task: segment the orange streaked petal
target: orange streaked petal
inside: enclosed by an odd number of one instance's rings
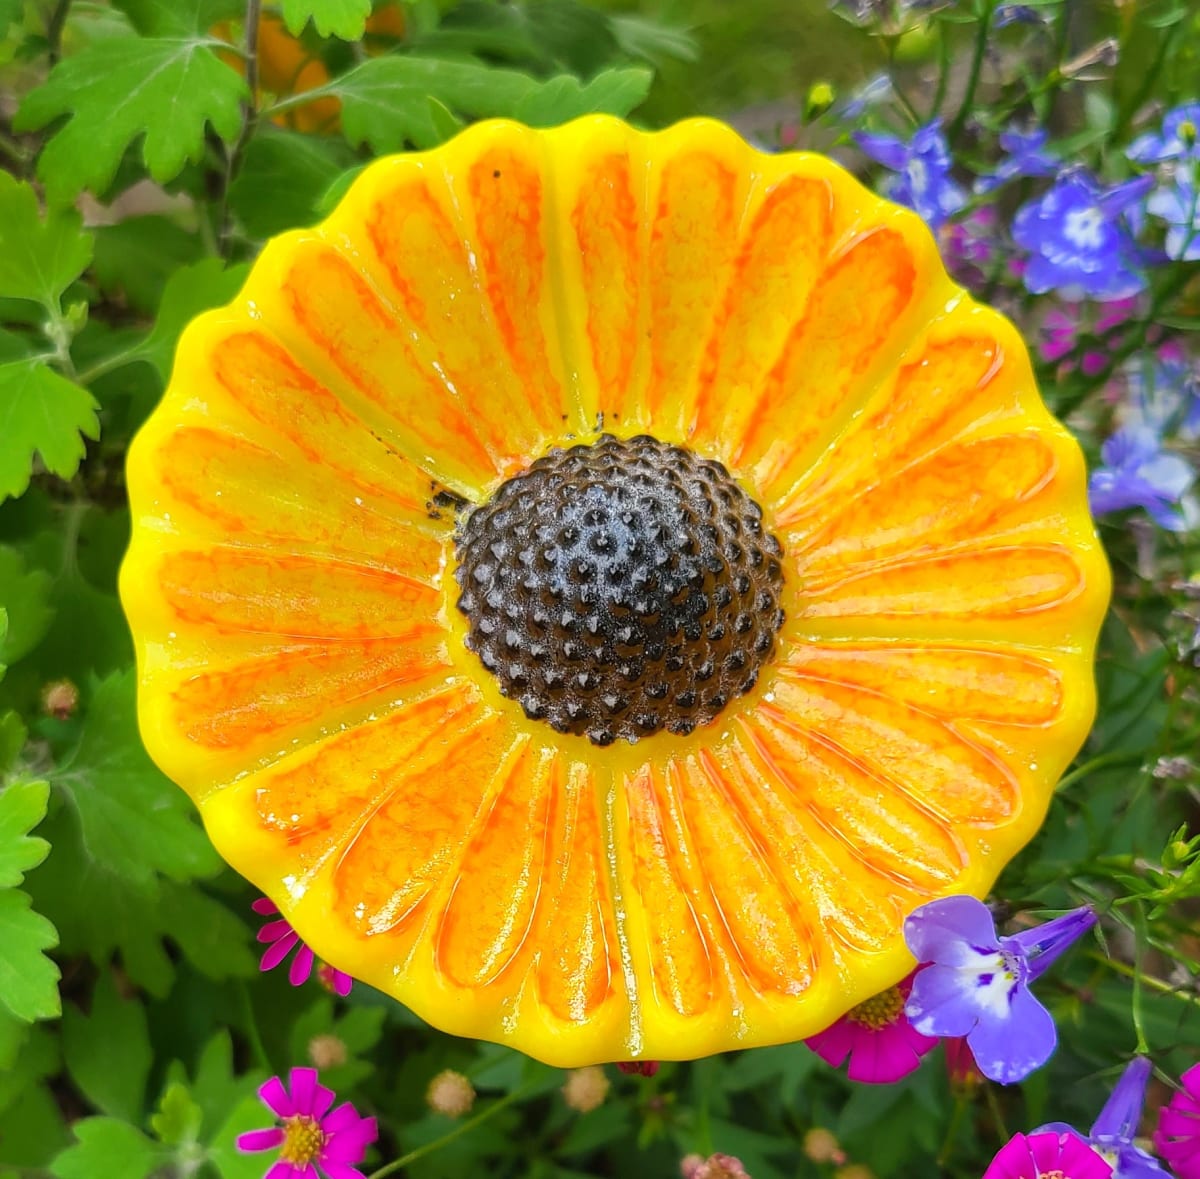
[[[248,284],[247,296],[265,306],[264,316],[311,372],[324,378],[387,443],[425,469],[435,471],[453,485],[474,493],[495,474],[495,461],[477,435],[473,414],[396,306],[389,303],[355,260],[319,237],[298,234],[275,263],[268,252],[265,256],[281,270],[276,296]],[[311,290],[321,290],[321,299],[308,298]]]
[[[1008,620],[1043,611],[1068,602],[1083,590],[1083,573],[1069,549],[1061,546],[1009,546],[885,562],[868,571],[839,581],[804,599],[802,621],[842,619]]]
[[[430,476],[388,448],[331,390],[309,374],[281,344],[265,334],[213,320],[210,327],[203,319],[191,328],[197,350],[209,368],[217,388],[231,404],[216,404],[217,389],[204,388],[206,417],[228,422],[242,412],[262,429],[260,442],[290,450],[287,459],[311,464],[337,478],[349,490],[363,488],[419,516],[425,514],[430,496]],[[204,323],[203,334],[195,329]]]
[[[650,963],[650,973],[658,1001],[680,1015],[692,1016],[705,1012],[717,996],[719,970],[681,876],[682,861],[687,852],[678,827],[677,803],[669,797],[666,785],[650,765],[625,778],[623,794],[628,811],[631,880],[645,923],[645,944],[634,946],[635,957]]]
[[[1020,409],[1017,397],[997,387],[1003,349],[991,335],[953,335],[935,338],[882,389],[874,404],[848,425],[835,447],[836,460],[820,464],[783,496],[775,514],[780,527],[796,531],[876,484],[880,472],[901,471],[971,424],[1013,415]]]
[[[933,647],[884,642],[871,644],[833,642],[822,644],[791,643],[780,668],[780,676],[804,681],[811,691],[823,691],[826,684],[856,685],[885,697],[951,720],[956,718],[1022,725],[1045,725],[1060,715],[1064,690],[1062,673],[1044,659],[1032,653],[953,646]]]
[[[755,394],[794,326],[799,321],[822,272],[833,234],[832,187],[824,177],[788,175],[774,184],[753,216],[741,246],[705,351],[689,433],[694,431],[702,440],[743,437],[758,406]]]
[[[927,301],[928,271],[937,259],[914,254],[914,241],[897,227],[884,224],[864,231],[832,255],[814,290],[803,318],[792,331],[756,399],[754,410],[745,420],[743,433],[728,440],[730,460],[768,500],[792,484],[809,469],[821,449],[861,407],[874,378],[917,328],[916,311]]]
[[[869,774],[875,785],[862,787],[865,794],[892,794],[888,806],[900,807],[906,797],[941,822],[983,827],[998,825],[1012,818],[1020,806],[1020,788],[1015,773],[958,734],[950,723],[859,686],[781,679],[775,683],[773,704],[762,706],[753,723],[755,731],[792,734],[786,759],[775,764],[800,765],[803,761],[805,734],[840,756],[847,778],[856,772],[849,767],[852,762]],[[929,864],[927,873],[946,871],[950,862],[943,849],[940,861]],[[838,809],[834,793],[826,793],[831,801],[825,805],[831,824]],[[836,789],[836,775],[825,774],[827,792]],[[931,830],[928,854],[933,855],[939,846]],[[905,825],[916,830],[919,822],[910,816]]]
[[[460,986],[486,986],[508,969],[517,953],[531,951],[526,942],[540,897],[551,830],[559,824],[562,799],[561,764],[553,752],[536,750],[526,736],[521,738],[493,783],[494,793],[464,851],[465,870],[455,881],[436,935],[438,967]]]
[[[645,378],[635,375],[646,332],[641,322],[646,314],[642,280],[645,253],[642,244],[640,194],[635,191],[634,160],[623,135],[575,172],[566,171],[561,182],[568,187],[561,198],[569,213],[570,231],[562,246],[565,265],[573,269],[579,286],[574,307],[579,319],[576,363],[583,375],[580,411],[574,429],[592,429],[602,408],[614,428],[640,420],[641,388]]]
[[[547,217],[540,142],[536,134],[513,126],[497,137],[497,142],[471,163],[466,180],[470,201],[463,204],[463,216],[474,219],[467,232],[497,329],[535,423],[547,438],[563,433],[563,413],[569,411],[563,386],[562,361],[549,267]]]
[[[303,643],[289,644],[219,670],[205,671],[184,679],[172,694],[180,731],[197,746],[225,751],[242,750],[248,758],[259,752],[264,742],[274,742],[321,721],[329,722],[342,710],[395,696],[397,690],[438,670],[448,670],[443,630],[434,623],[414,621],[410,634],[401,639],[350,641],[335,644]]]
[[[526,387],[515,372],[488,299],[486,282],[444,177],[399,158],[373,173],[372,183],[356,195],[357,203],[340,208],[327,230],[346,240],[419,337],[421,368],[440,375],[491,458],[494,470],[502,477],[514,474],[545,448],[546,436],[539,417],[552,414],[553,388]],[[522,323],[512,342],[528,350],[536,324]],[[503,305],[507,314],[519,311],[516,295]],[[492,264],[502,267],[505,256],[494,247]],[[545,310],[538,306],[538,324]]]
[[[386,797],[361,826],[335,867],[333,883],[340,905],[362,937],[399,933],[418,920],[432,891],[444,882],[452,884],[472,825],[496,783],[503,780],[501,767],[512,753],[516,737],[510,720],[480,707],[457,718],[453,730],[428,732],[427,753],[414,760],[388,759],[379,776],[391,786]]]
[[[172,501],[169,505],[174,525],[203,536],[225,537],[236,543],[294,553],[359,559],[399,574],[419,570],[432,578],[442,561],[443,540],[427,531],[436,508],[425,509],[420,527],[409,526],[416,514],[368,488],[340,482],[331,487],[321,470],[299,466],[253,442],[206,428],[184,428],[166,437],[162,442],[163,484]]]
[[[571,764],[564,785],[565,797],[557,828],[551,830],[552,847],[544,885],[548,894],[537,936],[541,951],[535,971],[538,995],[558,1019],[575,1023],[585,1021],[609,999],[618,985],[620,966],[611,891],[605,868],[604,832],[592,767],[578,761]]]
[[[805,537],[789,536],[784,543],[789,554],[796,558],[807,594],[862,568],[871,568],[904,554],[916,555],[944,550],[957,542],[986,538],[1002,522],[1017,517],[1017,510],[1043,490],[1054,476],[1057,465],[1054,451],[1035,433],[987,438],[943,449],[919,465],[893,477],[882,476],[876,486],[846,500],[827,515],[819,528]]]
[[[271,554],[220,546],[207,552],[169,552],[162,557],[157,577],[166,604],[176,621],[225,633],[254,632],[298,638],[333,639],[411,638],[415,625],[425,625],[439,608],[440,595],[428,584],[409,577],[339,561],[297,555]]]
[[[688,413],[686,393],[695,384],[716,309],[727,284],[737,245],[732,228],[739,220],[747,189],[746,170],[735,157],[687,144],[662,163],[648,249],[647,297],[649,302],[649,331],[652,344],[650,369],[646,393],[646,424],[660,430],[678,431]]]
[[[678,767],[682,805],[694,843],[696,856],[714,900],[729,943],[740,969],[757,991],[796,996],[810,984],[817,968],[819,938],[811,921],[806,921],[795,899],[778,876],[762,844],[744,824],[731,797],[732,788],[714,755],[707,749]]]

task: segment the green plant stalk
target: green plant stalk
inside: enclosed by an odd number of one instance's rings
[[[998,0],[985,0],[980,16],[967,84],[961,104],[947,134],[948,140],[953,144],[960,135],[972,108],[980,80],[993,15]]]
[[[443,1136],[412,1151],[370,1173],[366,1179],[383,1179],[398,1172],[403,1168],[448,1144],[491,1118],[500,1111],[514,1104],[529,1092],[532,1086],[528,1084],[518,1088],[495,1102],[486,1109],[460,1124]]]

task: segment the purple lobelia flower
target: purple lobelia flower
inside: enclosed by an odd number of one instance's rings
[[[1122,215],[1142,198],[1154,182],[1148,175],[1105,190],[1087,172],[1077,169],[1066,174],[1040,197],[1023,205],[1017,212],[1012,230],[1015,241],[1032,254],[1024,276],[1025,286],[1037,295],[1054,289],[1071,301],[1089,297],[1104,301],[1125,298],[1145,288],[1145,277],[1137,270],[1138,248]]]
[[[1015,23],[1026,24],[1046,24],[1051,19],[1032,6],[1015,3],[1003,3],[998,6],[994,13],[992,22],[993,28],[999,29]]]
[[[1171,182],[1156,189],[1150,196],[1146,205],[1147,211],[1167,223],[1165,251],[1170,259],[1180,261],[1200,261],[1200,188],[1195,179],[1178,172]]]
[[[853,137],[861,149],[872,159],[898,174],[887,185],[888,197],[915,210],[935,231],[950,216],[966,205],[966,193],[950,176],[952,159],[938,118],[916,131],[909,143],[891,135],[856,131]]]
[[[1130,159],[1142,164],[1152,164],[1170,161],[1200,161],[1200,102],[1190,102],[1167,112],[1159,131],[1146,133],[1136,138],[1125,152]]]
[[[252,909],[260,915],[277,918],[267,922],[258,930],[257,941],[268,944],[260,963],[260,970],[265,972],[273,969],[285,959],[294,947],[300,946],[289,968],[288,978],[291,986],[300,986],[310,977],[314,963],[314,952],[303,942],[287,920],[280,917],[278,908],[269,898],[261,897],[252,903]],[[352,976],[330,967],[329,989],[343,997],[349,994],[353,984]]]
[[[1073,1132],[1068,1134],[1045,1133],[1017,1134],[996,1154],[982,1179],[1048,1179],[1052,1176],[1062,1179],[1109,1179],[1113,1174],[1112,1165],[1084,1143]]]
[[[1090,508],[1095,516],[1133,508],[1143,508],[1162,528],[1180,532],[1190,526],[1190,520],[1178,508],[1195,478],[1195,472],[1181,456],[1165,451],[1159,433],[1146,425],[1130,425],[1117,430],[1103,445],[1101,455],[1103,465],[1092,472],[1088,489]]]
[[[244,1133],[237,1138],[238,1150],[248,1153],[277,1149],[280,1158],[266,1170],[265,1179],[365,1179],[357,1167],[378,1135],[375,1118],[361,1118],[351,1103],[346,1102],[331,1111],[335,1096],[333,1091],[319,1084],[317,1069],[292,1068],[287,1087],[279,1077],[272,1077],[259,1088],[260,1099],[279,1121],[276,1126]]]
[[[1047,134],[1045,130],[1035,128],[1025,131],[1015,128],[1010,128],[999,136],[1000,145],[1007,154],[999,163],[994,173],[978,177],[974,187],[977,193],[989,192],[1018,177],[1041,177],[1055,175],[1063,168],[1061,158],[1046,149]]]
[[[1152,1071],[1152,1063],[1144,1057],[1136,1057],[1125,1070],[1087,1135],[1081,1135],[1067,1124],[1053,1123],[1039,1128],[1038,1133],[1050,1132],[1075,1134],[1113,1166],[1113,1179],[1168,1179],[1169,1174],[1154,1158],[1133,1143],[1141,1118],[1147,1084]]]
[[[1128,413],[1123,424],[1145,426],[1161,437],[1177,435],[1189,441],[1200,436],[1200,368],[1186,350],[1173,341],[1169,341],[1153,353],[1126,367],[1125,378],[1128,390]]]
[[[1002,1084],[1019,1081],[1046,1062],[1056,1047],[1056,1029],[1049,1013],[1028,988],[1071,945],[1097,922],[1094,912],[1087,907],[1074,910],[1043,925],[1008,937],[998,937],[990,912],[983,903],[969,896],[952,896],[920,906],[904,922],[904,937],[909,949],[924,967],[917,972],[905,1011],[916,1030],[925,1036],[964,1037],[983,1075]]]

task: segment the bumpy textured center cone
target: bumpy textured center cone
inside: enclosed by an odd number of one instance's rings
[[[721,464],[646,436],[623,440],[604,434],[593,445],[556,449],[499,487],[491,499],[464,519],[457,539],[459,606],[470,622],[466,644],[498,679],[502,693],[520,702],[527,716],[605,746],[619,738],[632,742],[664,729],[684,735],[715,717],[729,700],[752,689],[782,623],[780,544],[762,528],[762,509],[741,490]]]

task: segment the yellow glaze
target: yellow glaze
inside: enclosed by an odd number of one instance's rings
[[[560,1066],[645,1057],[682,1058],[810,1036],[911,969],[900,923],[916,905],[952,893],[981,895],[1041,824],[1054,786],[1093,718],[1092,656],[1110,580],[1087,513],[1082,455],[1038,398],[1025,348],[1010,324],[948,281],[925,226],[817,155],[760,155],[720,124],[696,120],[653,135],[598,116],[550,132],[484,122],[436,151],[381,160],[368,168],[326,223],[270,242],[235,302],[196,320],[182,337],[169,390],[129,454],[134,533],[120,588],[139,648],[141,729],[152,756],[197,802],[218,851],[271,898],[319,955],[457,1034],[497,1040]],[[696,733],[600,748],[527,719],[465,647],[454,579],[454,496],[475,504],[550,447],[593,438],[601,427],[624,437],[644,431],[723,461],[758,502],[785,549],[785,628],[757,687]]]

